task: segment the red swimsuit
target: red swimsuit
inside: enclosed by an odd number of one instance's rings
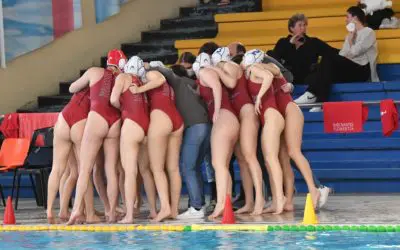
[[[230,91],[230,97],[232,104],[232,105],[235,110],[237,114],[240,114],[241,109],[244,105],[249,104],[253,104],[253,102],[248,91],[247,84],[247,82],[244,73],[240,79],[239,78],[236,85],[234,89]]]
[[[198,84],[199,88],[200,95],[205,102],[206,102],[208,109],[208,114],[211,121],[213,119],[215,104],[214,106],[214,101],[213,92],[211,88],[201,85],[199,79],[195,82]],[[223,86],[222,87],[222,92],[221,109],[225,109],[229,111],[236,116],[237,116],[237,114],[230,101],[229,96],[228,90]]]
[[[261,113],[259,117],[263,126],[265,123],[264,117],[265,111],[269,108],[273,108],[277,110],[278,110],[274,94],[274,88],[272,83],[270,87],[263,96],[261,100]],[[259,92],[261,88],[262,84],[255,83],[250,80],[248,80],[248,89],[254,103],[256,102],[256,99]]]
[[[275,92],[275,97],[278,109],[282,116],[285,117],[286,112],[286,108],[289,103],[294,101],[293,100],[292,97],[290,93],[286,93],[280,88],[284,85],[288,83],[287,82],[284,77],[280,77],[282,78],[274,78],[273,83],[274,88]]]
[[[147,97],[144,93],[138,94],[134,94],[128,89],[124,92],[123,92],[120,98],[121,108],[121,114],[122,120],[129,119],[141,126],[146,135],[148,130],[149,124],[149,114]],[[132,75],[132,85],[137,85],[139,88],[142,84],[138,78]]]
[[[96,112],[104,118],[107,122],[110,128],[114,123],[120,119],[120,111],[111,105],[110,100],[111,92],[114,86],[115,82],[115,76],[111,71],[106,69],[102,78],[90,88],[90,101],[91,103],[90,110]]]
[[[174,92],[167,82],[164,82],[160,87],[147,91],[150,102],[151,111],[158,109],[166,113],[171,120],[173,125],[173,131],[178,130],[183,125],[183,121],[181,116],[177,110],[175,104],[175,99]]]
[[[90,101],[89,97],[90,93],[89,88],[84,88],[84,89],[74,94],[69,102],[63,109],[61,112],[65,120],[71,129],[74,124],[75,124],[80,121],[86,119],[90,110]]]

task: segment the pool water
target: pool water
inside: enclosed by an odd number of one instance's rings
[[[356,232],[314,232],[310,233],[302,232],[235,232],[213,231],[189,232],[163,232],[136,231],[132,232],[100,233],[74,232],[4,232],[0,233],[0,249],[72,249],[161,249],[165,250],[170,249],[325,249],[400,249],[400,233],[378,233]]]

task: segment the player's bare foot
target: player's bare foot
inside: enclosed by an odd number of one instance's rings
[[[273,215],[278,215],[282,213],[283,211],[284,206],[286,202],[286,197],[283,196],[281,199],[277,199],[276,208],[275,213],[274,211]]]
[[[250,203],[252,204],[246,204],[241,208],[236,211],[235,210],[235,214],[244,214],[249,213],[254,210],[254,204]]]
[[[259,201],[256,200],[256,202],[254,208],[250,215],[255,216],[261,215],[263,212],[263,208],[265,203],[264,199],[262,199]]]
[[[94,215],[90,215],[86,216],[86,223],[89,224],[96,224],[102,222],[102,221],[95,213]]]
[[[315,210],[317,209],[317,205],[318,205],[321,194],[319,190],[316,187],[314,190],[310,191],[311,197],[313,202],[313,206]]]
[[[58,224],[59,223],[56,218],[52,215],[48,216],[50,215],[47,215],[47,220],[49,224]]]
[[[217,203],[217,204],[213,212],[208,218],[208,219],[212,220],[217,218],[217,217],[221,216],[224,210],[224,206]]]
[[[165,208],[167,209],[161,209],[160,211],[155,218],[150,221],[152,222],[160,222],[170,217],[171,215],[171,209],[169,208]]]
[[[283,210],[289,212],[294,211],[294,207],[293,200],[287,200],[284,206]]]
[[[153,219],[156,218],[157,214],[158,213],[154,210],[150,210],[150,212],[148,216],[149,219]]]
[[[80,212],[81,211],[73,211],[71,214],[69,221],[68,220],[67,225],[71,225],[78,224],[80,221],[81,223],[82,216]]]
[[[274,200],[271,205],[265,208],[262,213],[274,213],[276,210],[276,203]]]
[[[67,222],[69,219],[71,215],[72,214],[68,211],[63,211],[61,209],[58,215],[58,216],[60,220],[60,221],[65,222]]]
[[[132,217],[126,216],[121,220],[117,222],[120,224],[133,224],[134,222],[134,218]]]

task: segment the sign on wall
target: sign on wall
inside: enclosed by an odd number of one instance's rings
[[[4,28],[5,48],[6,60],[9,61],[19,56],[43,46],[60,37],[66,33],[79,28],[82,26],[82,21],[81,0],[2,0],[3,4]]]

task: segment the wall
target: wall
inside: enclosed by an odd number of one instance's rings
[[[159,28],[160,19],[177,17],[179,13],[179,7],[195,6],[196,0],[132,0],[122,6],[121,12],[102,23],[96,25],[94,0],[82,0],[83,28],[69,33],[46,46],[27,54],[7,63],[7,69],[0,69],[0,114],[14,111],[29,102],[36,101],[37,96],[58,94],[59,81],[75,80],[78,76],[81,69],[100,64],[100,57],[106,55],[107,51],[113,48],[119,48],[121,43],[140,41],[141,31]]]

